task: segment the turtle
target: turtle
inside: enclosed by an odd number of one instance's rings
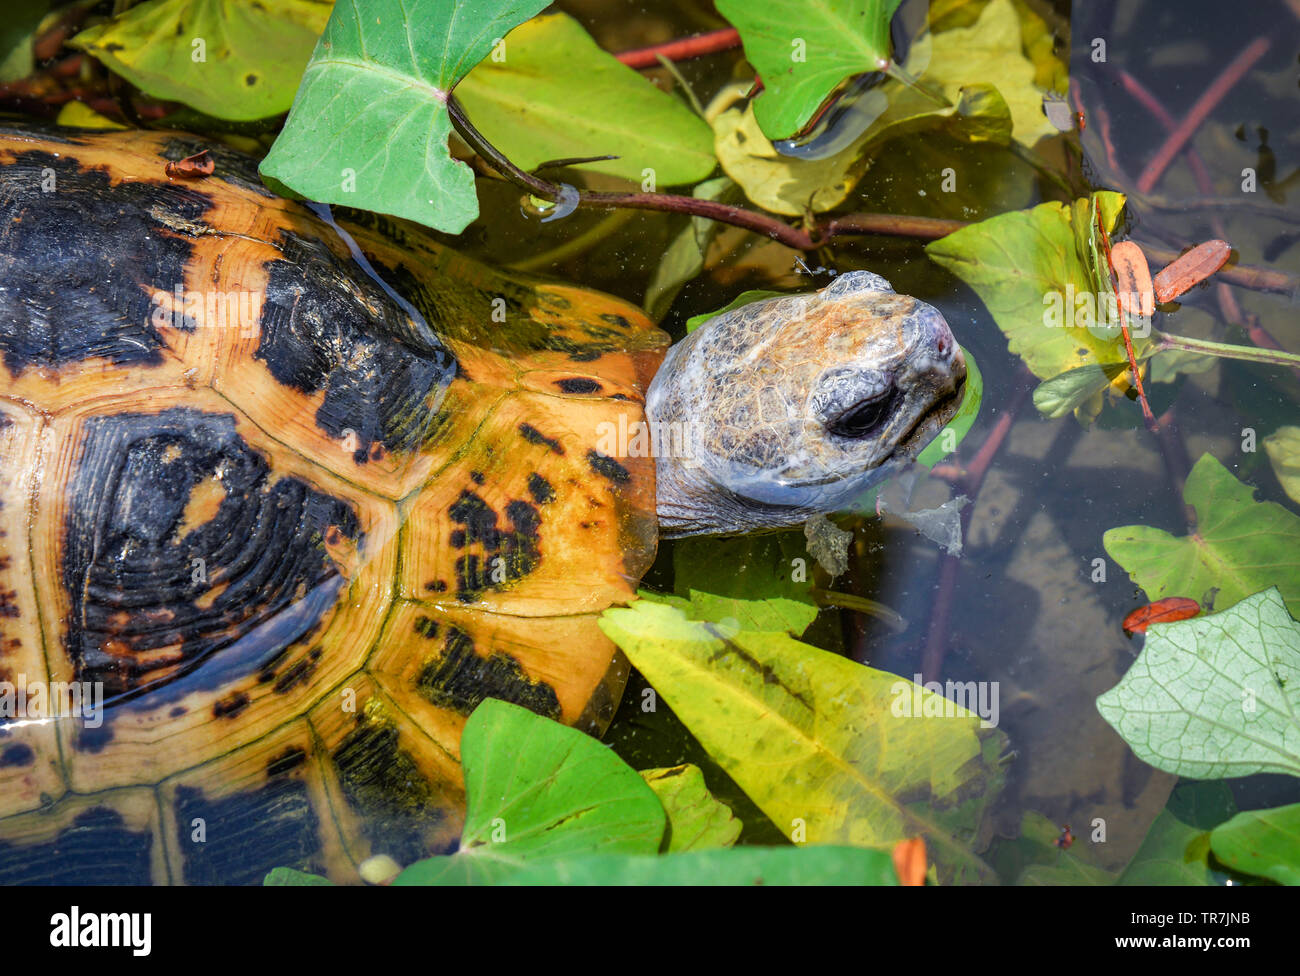
[[[600,736],[619,701],[629,666],[597,624],[602,610],[631,600],[663,537],[773,530],[837,508],[895,463],[913,457],[958,409],[965,373],[962,354],[940,312],[868,272],[845,272],[819,292],[779,297],[722,314],[675,345],[631,302],[566,283],[491,268],[455,251],[434,233],[394,217],[291,200],[264,187],[252,158],[187,133],[96,131],[4,123],[0,138],[0,883],[256,883],[280,865],[354,882],[365,859],[382,853],[401,863],[454,849],[465,813],[458,738],[469,713],[491,696]],[[165,166],[207,150],[213,174],[184,180]]]

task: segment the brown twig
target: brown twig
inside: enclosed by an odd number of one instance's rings
[[[1155,156],[1144,169],[1136,185],[1139,192],[1146,193],[1151,191],[1164,171],[1209,114],[1227,93],[1266,52],[1271,44],[1267,37],[1259,37],[1236,56],[1197,101],[1175,130],[1170,134]]]
[[[657,67],[660,55],[672,61],[680,61],[741,46],[739,32],[733,28],[726,28],[673,41],[618,53],[614,56],[624,64],[635,69]]]
[[[855,214],[817,222],[810,231],[794,227],[779,219],[757,211],[689,196],[659,193],[625,193],[578,190],[576,196],[579,205],[604,209],[623,208],[679,213],[709,218],[756,232],[797,250],[814,250],[836,236],[876,233],[935,240],[965,226],[966,222],[887,214]],[[522,170],[501,153],[473,126],[456,98],[452,95],[447,102],[449,114],[457,131],[470,147],[498,173],[535,196],[554,201],[560,198],[561,186]]]

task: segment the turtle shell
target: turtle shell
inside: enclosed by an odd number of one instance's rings
[[[600,733],[610,718],[627,669],[596,623],[601,609],[630,597],[655,550],[653,459],[607,455],[601,437],[642,417],[644,394],[668,341],[635,307],[613,297],[491,270],[451,251],[416,226],[360,213],[338,222],[264,190],[249,159],[215,147],[216,174],[194,182],[168,178],[164,165],[206,147],[189,135],[0,129],[0,882],[255,883],[282,864],[352,880],[365,857],[382,852],[403,863],[453,845],[464,817],[458,743],[466,716],[488,696]]]

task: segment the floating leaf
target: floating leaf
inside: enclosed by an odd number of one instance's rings
[[[710,128],[680,99],[664,91],[602,49],[574,19],[559,13],[540,16],[518,27],[456,87],[456,94],[476,128],[515,165],[527,170],[551,159],[614,154],[616,159],[584,164],[581,168],[616,175],[640,184],[651,178],[654,187],[692,183],[707,177],[716,167]]]
[[[1189,826],[1207,831],[1232,818],[1238,811],[1234,795],[1228,784],[1221,780],[1204,781],[1184,779],[1175,784],[1166,804],[1166,809],[1178,819]]]
[[[717,0],[718,11],[740,31],[746,57],[764,82],[764,91],[755,102],[758,120],[767,139],[781,139],[793,136],[808,124],[823,101],[848,77],[879,69],[891,59],[889,23],[901,0],[820,0],[812,5],[803,0],[766,0],[762,4],[744,0]]]
[[[899,884],[889,852],[856,847],[810,846],[802,848],[778,847],[771,848],[753,847],[675,853],[652,857],[604,855],[567,858],[536,865],[509,877],[505,883],[512,885],[570,886],[757,885],[859,885],[886,886]]]
[[[364,5],[338,4],[306,69],[284,129],[261,166],[262,175],[307,198],[405,217],[446,232],[458,233],[479,214],[472,172],[466,164],[452,159],[447,148],[451,125],[445,104],[450,90],[509,30],[547,6],[547,0],[478,0],[473,6],[449,0],[370,0]],[[441,44],[428,44],[428,38],[441,38]]]
[[[657,852],[665,829],[665,812],[655,795],[638,774],[595,739],[515,705],[488,698],[471,715],[462,734],[461,747],[467,798],[466,820],[458,853],[419,861],[399,874],[393,885],[485,884],[498,882],[531,860],[600,852],[631,854]]]
[[[944,877],[970,881],[991,875],[972,851],[986,802],[1001,788],[1002,772],[998,762],[1006,737],[984,728],[975,714],[892,674],[871,669],[778,633],[739,631],[690,618],[676,606],[644,599],[603,613],[600,627],[618,644],[719,764],[781,829],[808,842],[882,846],[922,834]]]
[[[699,767],[690,763],[673,767],[640,771],[641,775],[658,797],[668,817],[667,853],[733,847],[744,826],[734,815],[731,809],[713,797],[706,786],[703,774]]]
[[[1032,146],[1045,136],[1054,136],[1056,131],[1042,111],[1042,91],[1035,81],[1037,68],[1024,54],[1022,48],[1022,25],[1015,5],[1009,0],[994,0],[984,8],[975,24],[965,28],[955,28],[935,34],[931,66],[923,78],[941,85],[950,99],[960,85],[984,83],[995,85],[1010,112],[1013,137],[1024,146]]]
[[[682,539],[673,548],[675,592],[687,599],[676,604],[694,619],[719,621],[730,618],[734,626],[750,630],[783,631],[799,637],[816,617],[817,607],[812,594],[811,564],[802,532],[783,532],[716,539]]]
[[[1213,830],[1210,837],[1211,848],[1215,856],[1227,866],[1244,874],[1265,877],[1285,885],[1300,885],[1300,803],[1271,809],[1243,812]]]
[[[1152,624],[1160,622],[1172,622],[1197,616],[1200,612],[1200,605],[1194,600],[1184,597],[1170,597],[1140,607],[1126,615],[1121,624],[1122,630],[1129,636],[1138,633],[1144,633]]]
[[[1097,699],[1098,710],[1143,761],[1167,772],[1203,779],[1245,776],[1260,772],[1300,773],[1300,626],[1291,618],[1276,587],[1237,602],[1231,609],[1174,623],[1151,625],[1142,652],[1118,685]]]
[[[968,226],[927,245],[928,256],[960,277],[976,291],[1007,338],[1011,352],[1021,357],[1035,375],[1046,380],[1079,367],[1127,363],[1120,327],[1106,323],[1112,295],[1104,259],[1099,259],[1095,220],[1099,211],[1108,229],[1113,230],[1124,201],[1123,195],[1101,191],[1068,205],[1052,201],[1027,210],[1001,215]],[[1053,395],[1058,404],[1081,395],[1074,389]],[[1150,341],[1134,336],[1134,349],[1140,356]],[[1104,375],[1099,373],[1092,378],[1099,385]]]
[[[1182,595],[1198,601],[1205,610],[1226,609],[1251,594],[1276,585],[1292,614],[1300,613],[1300,518],[1279,504],[1253,501],[1254,488],[1240,482],[1211,455],[1205,454],[1195,464],[1184,486],[1183,500],[1196,510],[1196,530],[1188,536],[1176,537],[1161,529],[1139,525],[1109,529],[1102,538],[1107,553],[1121,565],[1152,601]]]
[[[278,0],[274,3],[250,3],[231,0],[146,0],[111,20],[78,33],[69,43],[87,52],[146,93],[157,98],[182,102],[204,113],[223,119],[253,120],[282,113],[289,108],[312,51],[331,13],[332,0]]]
[[[746,89],[742,85],[726,89],[711,103],[707,115],[714,130],[716,155],[729,176],[742,186],[748,199],[772,212],[793,216],[831,210],[845,200],[886,143],[906,135],[943,133],[967,141],[1007,141],[1011,130],[1010,112],[997,90],[988,85],[972,84],[954,92],[953,105],[936,107],[935,102],[892,80],[881,87],[877,93],[891,104],[861,137],[842,151],[822,159],[804,159],[780,155],[762,134],[752,108],[737,105]]]
[[[1293,501],[1300,502],[1300,427],[1292,426],[1284,426],[1262,440],[1275,475],[1286,493]]]

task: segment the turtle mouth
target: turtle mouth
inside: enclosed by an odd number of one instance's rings
[[[934,402],[928,410],[920,416],[909,432],[900,440],[885,462],[903,460],[912,461],[937,436],[956,414],[964,398],[967,379],[964,372],[952,391]]]

